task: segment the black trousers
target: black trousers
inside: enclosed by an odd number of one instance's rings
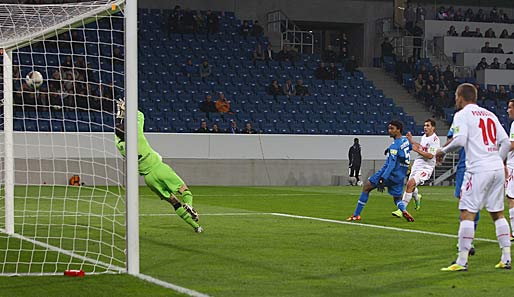
[[[354,166],[350,167],[350,175],[348,176],[352,177],[355,177],[357,181],[359,181],[360,165],[358,166]]]

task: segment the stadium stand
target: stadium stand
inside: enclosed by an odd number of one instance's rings
[[[198,17],[198,12],[205,16],[206,12],[188,11],[198,23],[183,28],[181,34],[167,27],[173,10],[139,9],[139,107],[147,115],[145,129],[150,132],[193,132],[199,127],[202,120],[206,120],[209,127],[215,123],[224,131],[232,120],[241,126],[250,121],[254,128],[262,133],[297,134],[387,134],[387,123],[393,118],[402,120],[407,130],[420,134],[423,127],[415,125],[414,119],[397,106],[358,71],[352,75],[340,64],[335,64],[341,74],[337,80],[319,80],[314,77],[314,71],[321,61],[320,55],[298,54],[296,61],[252,61],[252,55],[257,45],[261,43],[263,50],[268,47],[268,40],[263,37],[241,35],[241,20],[237,19],[233,12],[208,12],[219,17],[216,31]],[[54,48],[39,42],[31,47],[32,56],[24,48],[13,54],[15,64],[21,64],[15,83],[15,95],[34,99],[35,105],[15,108],[15,131],[112,131],[112,99],[120,96],[112,84],[123,80],[123,63],[116,63],[116,55],[123,55],[123,49],[112,49],[112,37],[107,30],[94,35],[86,30],[76,29],[77,33],[58,40],[69,40]],[[88,81],[95,83],[81,87],[79,82],[74,81],[78,95],[66,94],[65,90],[52,97],[51,81],[56,80],[53,73],[68,63],[75,68],[80,57],[87,66]],[[303,80],[311,95],[301,96],[272,96],[267,93],[268,86],[274,78],[283,84],[287,80]],[[224,114],[212,113],[208,120],[198,106],[208,93],[214,95],[222,91],[231,102],[231,112]],[[23,88],[23,76],[31,70],[39,70],[47,80],[41,90],[49,90],[48,98],[36,98]],[[205,60],[210,64],[211,74],[205,77],[196,74],[184,75],[184,67],[197,68]],[[120,29],[121,24],[99,21],[100,27]],[[100,39],[102,47],[88,47],[86,41]],[[80,112],[81,108],[86,108],[94,106],[99,112]],[[52,105],[52,100],[62,100],[62,103]],[[188,59],[192,59],[193,65],[185,65]],[[102,53],[102,59],[98,59],[98,50]],[[66,108],[71,105],[76,108],[72,111]]]

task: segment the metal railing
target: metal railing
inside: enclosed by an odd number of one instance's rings
[[[287,46],[297,48],[302,53],[306,52],[310,47],[310,54],[314,53],[314,34],[310,31],[306,31],[302,30],[288,18],[283,11],[279,10],[275,10],[267,13],[267,28],[268,32],[273,33],[281,33],[281,48],[287,45]]]

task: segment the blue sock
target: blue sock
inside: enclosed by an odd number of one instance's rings
[[[358,216],[361,213],[369,198],[369,193],[363,192],[361,192],[361,194],[357,203],[357,204],[356,208],[354,212],[354,216]]]
[[[406,208],[402,200],[403,199],[398,199],[394,201],[396,202],[395,203],[397,207],[397,208],[403,212],[406,211]]]
[[[474,220],[474,230],[476,231],[480,217],[480,212],[477,212]]]

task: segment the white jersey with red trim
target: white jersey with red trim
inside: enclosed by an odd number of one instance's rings
[[[455,114],[452,126],[454,133],[453,137],[465,137],[465,143],[464,147],[466,154],[466,171],[472,173],[496,170],[503,168],[503,162],[499,154],[499,148],[498,143],[508,139],[507,134],[499,122],[497,117],[490,111],[475,104],[467,104],[464,108]]]
[[[430,136],[423,134],[420,144],[420,150],[431,154],[434,156],[430,159],[426,158],[419,154],[414,162],[413,166],[411,171],[424,170],[430,169],[433,170],[436,164],[436,160],[435,156],[437,151],[440,147],[440,140],[435,133]]]
[[[514,168],[514,151],[510,151],[508,154],[507,161],[507,166],[510,168]],[[511,124],[509,136],[509,139],[511,142],[514,141],[514,122],[511,123]]]

